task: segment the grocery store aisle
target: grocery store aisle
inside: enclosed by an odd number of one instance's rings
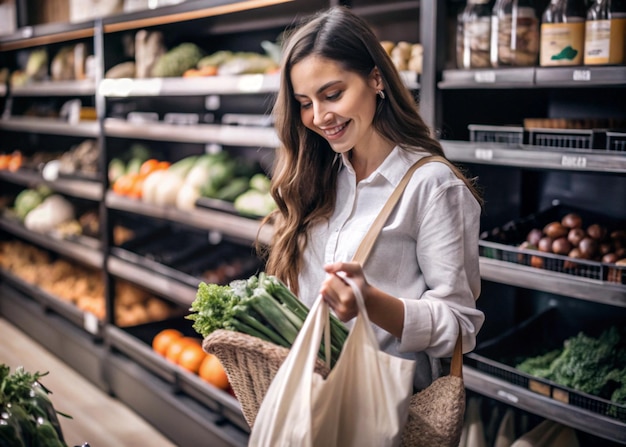
[[[29,372],[50,372],[40,381],[52,391],[51,400],[58,411],[71,415],[73,419],[59,417],[66,442],[71,447],[88,442],[91,447],[173,447],[174,445],[144,420],[123,404],[104,393],[5,319],[0,318],[0,363],[8,364],[13,372],[17,366],[22,366]]]

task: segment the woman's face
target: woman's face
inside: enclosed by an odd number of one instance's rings
[[[383,87],[376,69],[366,79],[354,72],[344,70],[337,62],[317,56],[308,56],[293,66],[290,73],[295,98],[300,104],[300,111],[303,124],[309,129],[325,138],[336,153],[344,153],[354,148],[364,148],[380,139],[372,124],[376,108],[376,92]]]

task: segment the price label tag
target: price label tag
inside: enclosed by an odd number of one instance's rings
[[[222,152],[223,148],[222,145],[214,143],[210,143],[205,146],[205,153],[210,154],[216,154]]]
[[[497,390],[497,395],[513,403],[517,403],[520,399],[515,395],[504,390]]]
[[[475,82],[480,83],[495,83],[496,79],[496,73],[493,71],[479,71],[475,72],[474,77]]]
[[[86,331],[92,334],[97,334],[99,321],[95,314],[94,314],[90,312],[86,312],[84,313],[83,322],[83,326]]]
[[[217,95],[210,95],[205,98],[205,108],[208,110],[217,110],[220,108],[221,100],[220,102],[220,97]]]
[[[591,70],[577,69],[573,71],[573,80],[576,81],[590,81],[591,79]]]
[[[249,93],[260,92],[263,85],[264,75],[260,74],[255,74],[253,75],[242,75],[238,82],[238,90],[242,92]]]
[[[25,27],[24,27],[19,30],[19,34],[20,34],[22,38],[29,38],[33,36],[34,32],[34,30],[32,26],[27,26]]]
[[[223,237],[221,232],[217,231],[209,231],[208,234],[208,240],[210,244],[215,245],[219,244],[222,241]]]
[[[587,165],[587,159],[585,156],[563,155],[561,159],[561,164],[563,167],[576,168],[585,168]]]
[[[492,160],[493,158],[493,151],[490,149],[484,149],[478,148],[476,149],[475,150],[475,158],[482,160]]]

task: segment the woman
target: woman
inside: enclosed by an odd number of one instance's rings
[[[343,7],[334,7],[318,15],[291,34],[284,48],[280,87],[274,108],[276,127],[281,142],[272,179],[272,194],[279,208],[267,219],[274,222],[274,236],[269,248],[267,271],[279,277],[309,306],[321,294],[341,321],[348,322],[358,313],[352,289],[336,274],[343,272],[354,279],[362,290],[369,316],[382,349],[389,353],[418,361],[414,386],[420,390],[429,385],[438,373],[431,365],[430,358],[450,357],[461,327],[464,351],[474,349],[476,335],[485,317],[474,305],[480,291],[478,247],[480,200],[471,183],[458,177],[447,165],[437,162],[428,163],[417,170],[378,238],[367,262],[363,267],[350,261],[361,240],[400,179],[417,159],[430,155],[443,155],[442,149],[418,114],[416,104],[387,54],[365,22]]]

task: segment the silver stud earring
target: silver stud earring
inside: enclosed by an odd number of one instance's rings
[[[378,90],[377,92],[378,96],[382,99],[385,99],[385,94],[383,90]]]

